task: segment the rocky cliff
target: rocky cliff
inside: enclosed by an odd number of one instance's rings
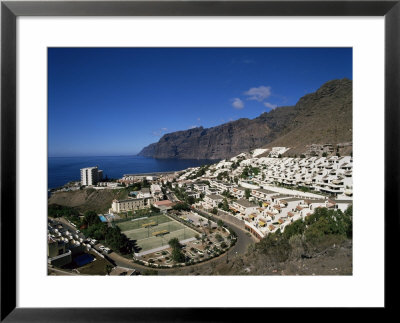
[[[138,155],[158,158],[205,159],[222,159],[231,157],[243,152],[249,151],[255,148],[278,146],[292,147],[294,151],[301,151],[306,145],[315,143],[320,144],[329,143],[352,142],[352,81],[347,79],[329,81],[323,85],[316,92],[303,96],[295,106],[279,107],[254,119],[241,119],[210,128],[197,128],[165,134],[159,141],[144,148]]]

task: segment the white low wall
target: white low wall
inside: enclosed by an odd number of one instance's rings
[[[238,184],[243,187],[245,188],[254,189],[258,189],[261,188],[257,185],[251,184],[246,182],[240,181],[239,180]]]
[[[312,198],[317,199],[324,199],[327,198],[323,195],[316,194],[312,193],[299,191],[297,190],[293,190],[285,188],[268,185],[262,185],[264,189],[276,192],[281,194],[288,195],[292,195],[296,197]]]

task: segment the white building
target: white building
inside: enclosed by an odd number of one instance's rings
[[[101,182],[102,178],[103,171],[98,169],[98,166],[94,166],[96,167],[92,167],[84,168],[80,170],[81,174],[81,185],[86,186],[91,186],[96,185],[100,180]]]
[[[255,212],[258,206],[258,205],[255,204],[245,199],[238,199],[240,200],[235,200],[231,202],[230,207],[232,209],[235,211],[237,211],[245,215],[249,215],[250,213]]]
[[[204,202],[209,205],[207,206],[213,207],[217,207],[219,203],[223,202],[224,198],[223,196],[216,194],[212,194],[210,195],[206,195],[204,198]]]
[[[151,204],[155,201],[151,198],[137,198],[139,199],[113,200],[111,208],[109,211],[112,212],[119,213],[121,212],[132,211],[146,208],[150,208]]]
[[[162,193],[162,191],[160,185],[156,184],[152,184],[150,187],[151,194],[154,196],[154,195]]]
[[[137,197],[140,198],[151,198],[152,196],[150,190],[150,188],[143,188],[138,192]]]
[[[114,182],[98,182],[97,185],[101,187],[116,188],[118,188],[120,185],[120,183]]]
[[[205,191],[208,187],[208,185],[200,183],[194,183],[193,186],[193,188],[200,192],[205,192]]]

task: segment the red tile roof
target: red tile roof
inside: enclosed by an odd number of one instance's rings
[[[174,203],[168,200],[164,200],[155,202],[154,201],[154,205],[157,206],[162,206],[162,205],[166,206],[170,206],[174,204]]]

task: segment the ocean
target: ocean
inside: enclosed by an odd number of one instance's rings
[[[139,156],[100,156],[96,157],[48,157],[48,189],[60,187],[68,182],[80,180],[80,169],[85,167],[98,166],[103,172],[103,177],[108,176],[108,178],[119,178],[126,174],[152,173],[156,172],[179,171],[190,167],[194,167],[217,162],[216,160],[169,159],[157,159]]]

